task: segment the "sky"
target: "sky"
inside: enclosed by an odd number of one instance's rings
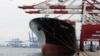
[[[31,19],[32,20],[34,18],[38,17],[42,17],[45,15],[41,14],[43,15],[38,15],[32,14],[34,15],[26,14],[24,11],[24,10],[18,8],[18,6],[24,5],[28,5],[37,4],[45,0],[0,0],[0,44],[6,42],[4,41],[8,41],[12,39],[13,38],[18,38],[24,41],[28,40],[28,32],[31,31],[29,27],[29,23]],[[79,38],[80,34],[80,28],[81,24],[79,23],[77,23],[77,28],[76,26],[77,29],[75,30],[79,33],[76,33]],[[80,19],[82,17],[80,15],[76,15],[71,18],[74,18],[76,21],[76,19]],[[64,18],[68,17],[68,15],[66,15],[59,17],[62,19],[66,19]],[[80,4],[81,2],[81,0],[77,0],[75,4]],[[54,17],[59,15],[50,15],[50,17]],[[52,2],[57,3],[55,1]]]

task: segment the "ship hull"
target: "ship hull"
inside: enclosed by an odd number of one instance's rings
[[[66,46],[59,45],[51,44],[44,44],[42,48],[42,54],[46,56],[73,56],[75,52],[72,50],[69,49],[71,48],[66,48]]]
[[[74,27],[70,24],[65,22],[64,21],[53,18],[36,18],[30,21],[30,27],[33,32],[36,33],[37,36],[39,36],[39,39],[42,45],[42,51],[43,55],[57,55],[57,56],[61,54],[61,55],[65,55],[65,54],[69,56],[73,55],[76,51],[77,49],[77,45],[76,41],[77,43],[75,35],[75,31]]]

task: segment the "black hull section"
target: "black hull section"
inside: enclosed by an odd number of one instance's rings
[[[55,18],[36,18],[32,20],[31,20],[30,24],[30,28],[34,31],[33,27],[32,29],[33,24],[36,24],[37,26],[38,31],[42,31],[41,30],[44,32],[45,38],[45,43],[47,44],[58,45],[66,47],[67,50],[68,48],[67,52],[68,50],[71,54],[71,52],[74,53],[77,48],[77,46],[76,41],[77,43],[75,35],[75,30],[73,26],[72,25],[61,20],[59,20]]]

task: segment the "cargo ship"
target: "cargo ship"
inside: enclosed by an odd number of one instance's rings
[[[25,9],[23,10],[29,9],[33,9],[31,10],[25,11],[25,13],[32,14],[45,14],[46,17],[41,17],[32,19],[29,24],[32,31],[37,35],[42,46],[42,51],[44,56],[45,55],[50,54],[52,56],[52,54],[56,55],[57,56],[61,54],[66,54],[69,56],[74,56],[72,55],[78,51],[75,34],[75,29],[72,25],[72,24],[69,23],[61,20],[58,20],[56,16],[56,19],[55,17],[53,18],[49,18],[48,15],[55,14],[53,15],[58,14],[63,14],[63,15],[67,14],[71,14],[71,16],[65,19],[70,19],[74,14],[78,14],[82,15],[78,17],[77,16],[72,18],[76,19],[75,18],[81,19],[79,21],[77,20],[74,22],[80,22],[82,24],[81,28],[80,41],[79,39],[80,43],[80,51],[84,51],[84,45],[86,42],[90,42],[90,47],[91,45],[90,49],[92,49],[93,44],[91,44],[95,41],[97,41],[99,44],[100,46],[100,37],[99,39],[100,35],[100,1],[98,0],[82,0],[79,2],[78,0],[76,4],[78,3],[82,3],[79,5],[74,5],[74,3],[76,0],[71,1],[65,0],[60,0],[56,1],[59,3],[55,4],[52,4],[52,2],[48,0],[42,2],[41,3],[30,5],[19,6],[18,8]],[[66,2],[70,2],[69,4],[65,4]],[[58,16],[59,17],[62,15]],[[64,55],[60,55],[62,56]]]
[[[64,55],[73,56],[74,54],[75,52],[76,54],[77,48],[77,43],[75,35],[75,28],[70,24],[64,21],[54,18],[39,17],[41,18],[36,18],[31,20],[29,24],[30,27],[33,32],[37,35],[42,46],[42,54],[45,55],[58,55],[56,56],[61,55],[61,56]]]

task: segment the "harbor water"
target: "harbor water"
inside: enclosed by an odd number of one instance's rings
[[[4,47],[0,47],[0,56],[42,56],[41,53],[41,48],[16,48]],[[86,51],[84,52],[80,52],[80,55],[78,56],[100,56],[100,50],[99,50],[95,52],[90,52]],[[50,56],[52,55],[47,55]],[[62,54],[61,56],[63,56]],[[74,56],[75,56],[75,55],[74,54]]]
[[[14,48],[4,47],[0,47],[0,56],[41,56],[40,53],[41,53],[41,49],[39,48]]]

